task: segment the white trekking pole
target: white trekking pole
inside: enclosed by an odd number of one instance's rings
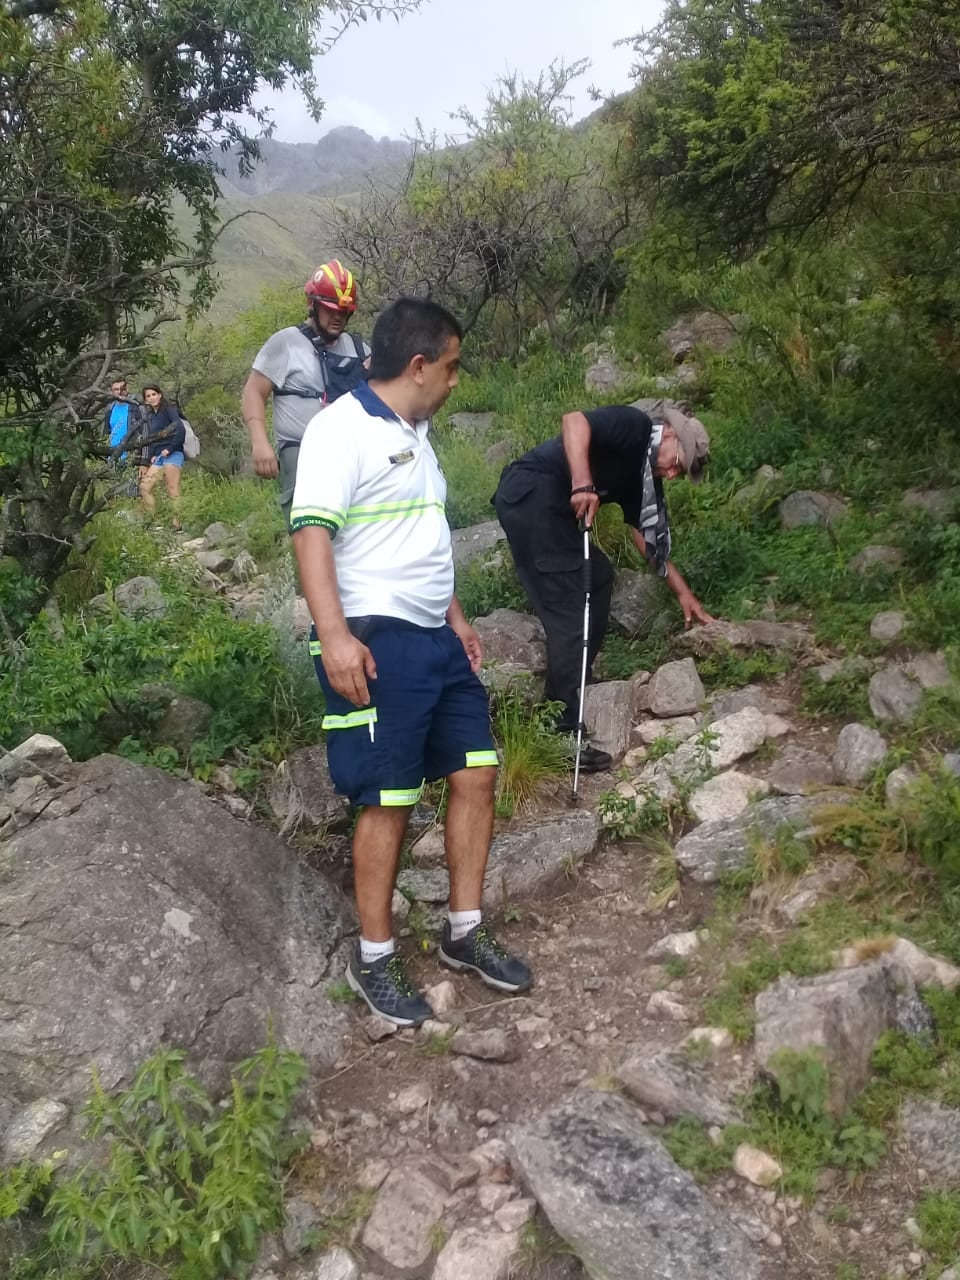
[[[585,693],[587,672],[590,625],[591,576],[590,553],[590,530],[588,525],[583,524],[584,584],[583,646],[579,695],[575,766],[572,797],[576,801],[578,793],[581,757],[583,742]]]

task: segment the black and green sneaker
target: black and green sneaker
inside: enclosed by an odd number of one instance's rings
[[[512,992],[525,991],[532,986],[533,978],[530,970],[524,962],[508,953],[496,940],[482,921],[461,939],[453,942],[449,921],[443,927],[438,957],[442,963],[455,970],[468,970],[477,973],[486,984],[501,991]]]
[[[366,1003],[372,1012],[400,1027],[417,1026],[434,1016],[433,1009],[408,980],[401,957],[395,952],[376,961],[366,963],[361,961],[359,943],[347,967],[347,983]]]

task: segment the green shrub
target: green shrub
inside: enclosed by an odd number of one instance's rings
[[[193,744],[194,764],[220,758],[230,749],[276,737],[290,743],[317,739],[323,699],[315,679],[306,680],[281,659],[282,640],[270,625],[234,620],[219,601],[183,593],[169,596],[169,610],[163,618],[130,618],[115,610],[102,614],[67,616],[58,624],[43,614],[33,622],[20,655],[0,653],[0,742],[18,742],[36,731],[59,737],[74,758],[83,759],[113,746],[129,734],[148,739],[159,711],[143,695],[143,686],[159,683],[208,703],[215,713],[203,741]]]
[[[468,618],[483,617],[499,608],[509,608],[528,613],[530,607],[526,594],[517,577],[512,558],[505,546],[499,554],[499,563],[492,563],[476,560],[457,569],[456,578],[456,588],[457,596]]]
[[[186,1069],[184,1052],[164,1049],[141,1067],[129,1089],[115,1096],[107,1095],[96,1079],[88,1111],[90,1136],[106,1142],[105,1158],[73,1175],[55,1180],[46,1207],[47,1230],[38,1247],[14,1265],[15,1280],[75,1280],[111,1272],[120,1262],[138,1262],[174,1280],[210,1280],[245,1274],[263,1233],[282,1224],[282,1170],[302,1142],[287,1129],[292,1101],[306,1073],[302,1059],[271,1044],[236,1068],[227,1105],[218,1107]]]
[[[910,845],[930,868],[947,884],[955,887],[960,886],[960,780],[944,770],[935,779],[925,774],[911,785],[902,800],[898,802],[898,810],[906,822]]]

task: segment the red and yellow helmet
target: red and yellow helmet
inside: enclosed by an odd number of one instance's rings
[[[357,305],[357,291],[355,278],[352,272],[346,269],[338,258],[320,265],[303,287],[309,304],[316,303],[332,310],[353,313]]]

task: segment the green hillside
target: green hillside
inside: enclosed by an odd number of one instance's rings
[[[341,196],[336,199],[283,192],[268,195],[225,198],[220,205],[223,227],[216,249],[216,272],[221,286],[208,315],[213,322],[231,318],[253,302],[265,288],[289,284],[298,288],[317,262],[336,255],[339,250],[333,240],[333,210],[335,203],[352,204],[358,198],[353,195]],[[188,212],[184,208],[177,213],[181,234],[188,237],[190,224]]]

